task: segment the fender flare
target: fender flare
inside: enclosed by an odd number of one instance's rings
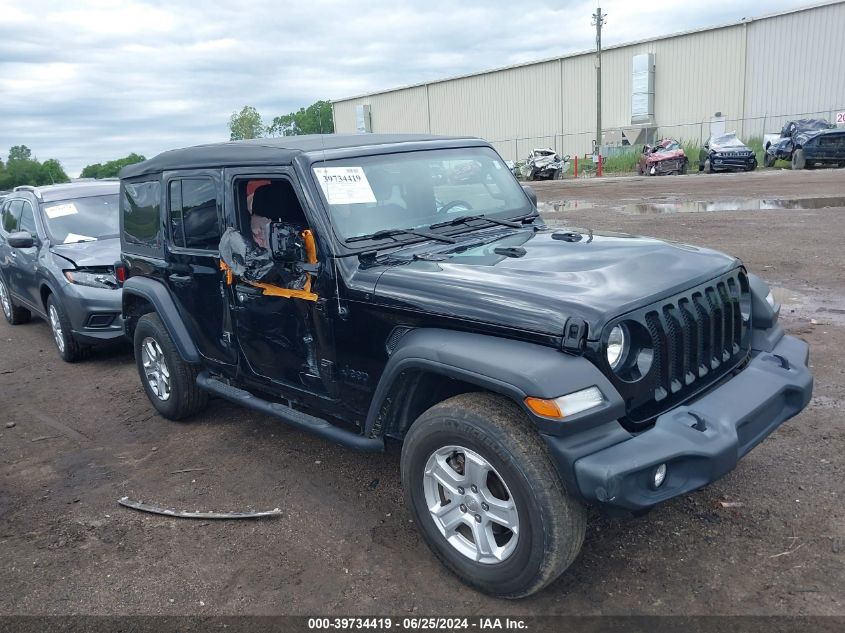
[[[464,381],[512,399],[523,409],[541,433],[564,435],[617,419],[625,414],[624,401],[602,372],[585,358],[571,355],[550,347],[528,342],[468,332],[424,328],[411,330],[400,339],[390,356],[382,374],[370,405],[365,425],[365,436],[372,434],[385,401],[390,397],[402,374],[409,370],[421,370]],[[523,402],[527,396],[551,399],[593,386],[599,387],[606,399],[605,404],[568,418],[564,426],[561,421],[539,417],[532,413]]]
[[[123,309],[125,318],[127,297],[132,296],[140,297],[150,303],[162,321],[173,341],[182,359],[189,363],[200,363],[201,358],[197,348],[192,338],[179,314],[174,301],[167,287],[159,281],[144,277],[130,277],[123,285]]]

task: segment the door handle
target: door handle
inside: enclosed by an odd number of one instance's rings
[[[169,279],[174,282],[190,282],[192,278],[188,275],[184,275],[172,274],[169,275]]]

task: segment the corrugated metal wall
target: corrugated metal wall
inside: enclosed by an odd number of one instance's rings
[[[744,116],[750,120],[748,125],[753,134],[778,131],[790,115],[805,114],[809,117],[832,118],[837,111],[845,111],[845,8],[845,2],[752,22],[748,26],[748,52],[745,73],[746,96]]]
[[[659,135],[698,140],[709,136],[709,119],[718,111],[727,119],[726,128],[750,136],[778,130],[783,121],[773,115],[817,114],[828,119],[835,108],[845,109],[845,2],[684,35],[606,49],[603,54],[602,117],[604,130],[630,126],[632,56],[648,52],[655,54],[655,115]],[[595,70],[593,54],[582,54],[335,102],[335,124],[338,132],[355,132],[355,105],[370,103],[374,132],[419,132],[479,136],[492,142],[506,159],[523,158],[532,147],[549,146],[566,155],[590,152],[595,134]]]

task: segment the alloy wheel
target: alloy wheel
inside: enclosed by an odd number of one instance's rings
[[[65,349],[65,343],[60,318],[55,305],[49,305],[49,319],[54,339],[60,353],[64,353]]]
[[[164,401],[168,400],[171,394],[170,372],[165,359],[162,349],[156,340],[151,337],[145,337],[141,344],[141,358],[147,383],[151,390],[159,400]]]
[[[503,479],[492,465],[481,455],[464,447],[451,445],[440,448],[431,454],[426,463],[423,480],[425,500],[432,519],[447,542],[465,557],[482,564],[494,564],[503,562],[512,555],[517,545],[519,533],[519,517],[514,499]]]

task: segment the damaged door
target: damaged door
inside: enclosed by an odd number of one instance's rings
[[[226,364],[234,364],[236,356],[231,340],[231,328],[223,278],[218,262],[219,258],[218,247],[222,230],[222,183],[220,171],[200,170],[188,172],[173,172],[165,175],[168,206],[167,218],[169,271],[166,280],[181,316],[191,327],[199,352],[207,359]]]
[[[276,253],[276,262],[266,282],[257,282],[233,275],[233,324],[240,350],[251,372],[256,376],[275,383],[322,395],[327,392],[329,385],[321,378],[320,361],[330,349],[328,338],[329,332],[322,313],[316,310],[319,281],[319,263],[308,269],[307,288],[303,289],[302,278],[295,285],[290,280],[298,275],[285,273],[307,264],[305,254],[300,262],[280,262]],[[287,174],[252,174],[238,173],[232,178],[233,208],[236,218],[236,228],[248,243],[247,251],[263,259],[272,247],[269,234],[262,232],[268,225],[282,223],[295,229],[295,233],[301,238],[311,231],[297,187]],[[311,233],[311,259],[316,260],[316,246]]]

